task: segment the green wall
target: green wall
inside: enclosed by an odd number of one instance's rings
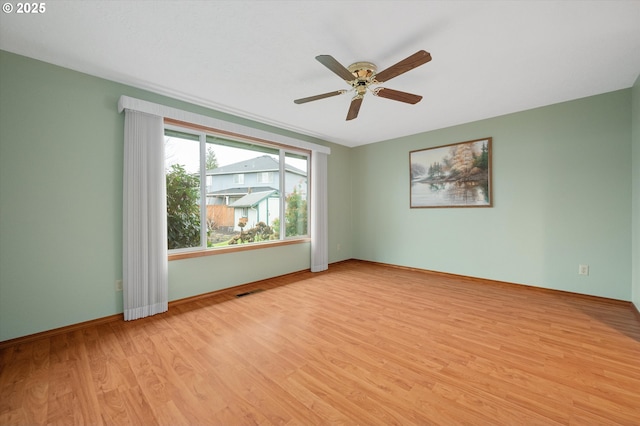
[[[328,162],[330,192],[329,196],[330,262],[350,258],[350,222],[343,219],[351,217],[350,190],[343,182],[348,181],[350,156],[347,148],[234,117],[144,91],[5,52],[0,50],[0,341],[107,316],[122,312],[122,292],[115,292],[115,281],[122,278],[122,197],[123,115],[117,112],[117,101],[123,94],[305,140],[332,147]],[[169,262],[170,301],[309,268],[310,248],[308,243],[281,247]],[[336,250],[336,242],[342,242],[341,251]]]
[[[633,186],[633,198],[632,218],[633,222],[632,226],[633,234],[632,265],[632,301],[640,312],[640,76],[639,74],[632,89],[632,142],[633,146],[632,150]]]
[[[354,257],[361,259],[626,300],[631,297],[631,89],[602,95],[355,148],[352,154],[354,214]],[[493,136],[493,208],[409,209],[409,151]],[[577,275],[579,264],[590,264],[590,276]]]
[[[122,277],[122,190],[123,116],[115,109],[119,96],[126,95],[329,146],[329,262],[357,258],[635,301],[640,306],[638,247],[640,200],[639,81],[630,89],[352,149],[263,125],[134,88],[0,51],[0,341],[65,326],[122,312],[122,294],[114,291],[114,282]],[[409,209],[408,153],[412,150],[484,137],[493,136],[494,208],[475,209]],[[309,268],[309,244],[303,244],[169,262],[170,301],[270,277]],[[589,277],[576,275],[579,262],[591,265]]]

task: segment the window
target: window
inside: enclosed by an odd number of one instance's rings
[[[308,192],[307,179],[308,161],[307,157],[298,154],[287,152],[285,155],[285,198],[286,202],[285,217],[286,228],[285,235],[290,236],[307,235],[308,231],[308,205],[307,201],[308,197],[307,190]]]
[[[273,178],[272,173],[268,172],[260,172],[262,173],[257,173],[257,182],[260,183],[271,183],[273,182]]]
[[[165,125],[165,165],[167,184],[167,211],[168,245],[170,252],[211,249],[304,237],[308,236],[308,197],[309,153],[300,149],[232,139],[196,130]]]

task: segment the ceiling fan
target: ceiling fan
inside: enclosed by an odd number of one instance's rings
[[[422,50],[378,73],[376,64],[368,62],[357,62],[350,65],[346,68],[330,55],[323,55],[315,56],[317,60],[341,78],[351,86],[351,90],[339,90],[314,96],[293,100],[296,105],[331,97],[355,91],[355,95],[352,99],[346,120],[351,120],[357,118],[365,93],[369,90],[376,96],[411,104],[416,104],[421,100],[422,96],[382,87],[371,87],[385,82],[432,60],[430,53]]]

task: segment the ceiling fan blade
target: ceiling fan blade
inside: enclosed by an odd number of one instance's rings
[[[337,90],[339,91],[330,92],[322,94],[295,100],[294,99],[294,103],[299,104],[301,104],[326,98],[335,96],[340,95],[346,93],[346,90]]]
[[[361,106],[363,99],[362,97],[358,96],[357,96],[352,99],[346,120],[348,121],[354,119],[358,116],[359,110]]]
[[[428,62],[432,59],[430,53],[423,50],[420,50],[414,54],[395,64],[381,72],[376,74],[375,79],[378,83],[382,83],[400,75],[413,69]]]
[[[348,82],[354,80],[355,76],[346,68],[330,55],[320,55],[315,57],[316,59],[337,75],[344,80]]]
[[[417,95],[409,93],[386,88],[378,88],[373,91],[374,95],[384,98],[398,101],[411,104],[415,104],[419,102],[422,98],[422,96]]]

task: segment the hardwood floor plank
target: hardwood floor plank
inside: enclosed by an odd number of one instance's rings
[[[28,420],[24,413],[24,408],[19,408],[3,412],[0,412],[0,424],[5,425],[24,425],[35,424]]]
[[[160,424],[148,401],[144,395],[140,386],[138,385],[130,388],[119,388],[120,398],[124,401],[127,412],[127,416],[126,423],[129,423],[133,425],[154,424]],[[113,424],[111,423],[104,422],[107,424]]]
[[[356,261],[336,263],[323,273],[304,272],[242,286],[242,291],[265,290],[237,299],[231,290],[173,305],[167,313],[135,321],[94,322],[38,339],[30,339],[0,348],[0,424],[159,425],[325,425],[329,424],[406,425],[640,425],[640,322],[633,307],[623,302]]]
[[[104,390],[98,393],[98,398],[101,409],[102,418],[105,424],[117,425],[132,424],[130,418],[130,413],[128,413],[125,401],[122,397],[121,392],[117,389],[110,390]]]
[[[48,411],[48,401],[49,381],[48,372],[44,370],[39,370],[25,380],[23,390],[22,390],[24,399],[21,404],[25,417],[25,424],[42,424],[47,421]]]
[[[26,384],[26,380],[14,381],[7,381],[8,383],[3,384],[0,388],[0,416],[11,413],[10,417],[18,416],[23,417],[22,408],[26,404],[24,404]]]

